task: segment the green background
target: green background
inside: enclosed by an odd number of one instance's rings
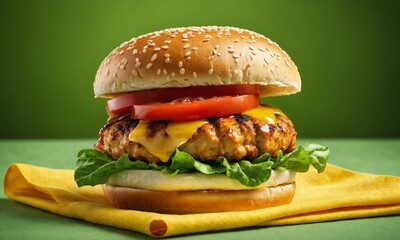
[[[166,28],[197,25],[226,25],[249,29],[263,34],[275,41],[288,52],[299,67],[303,83],[303,91],[295,95],[273,98],[264,100],[281,107],[294,122],[300,137],[400,137],[399,110],[400,97],[398,93],[400,88],[400,80],[397,74],[399,67],[398,55],[399,51],[399,9],[395,1],[252,1],[220,1],[212,0],[190,1],[184,0],[154,1],[44,1],[4,1],[0,3],[1,44],[0,77],[1,126],[0,138],[94,138],[106,119],[104,100],[93,98],[92,85],[97,68],[105,56],[114,48],[124,41],[145,33]]]

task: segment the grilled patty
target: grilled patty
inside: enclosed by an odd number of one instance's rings
[[[239,114],[228,117],[220,118],[209,118],[209,122],[200,127],[187,142],[178,147],[179,149],[190,154],[196,159],[204,161],[211,161],[220,156],[224,157],[229,161],[238,161],[244,159],[251,160],[266,152],[275,157],[280,149],[285,153],[293,151],[295,148],[297,134],[291,121],[287,118],[276,114],[276,125],[265,123],[246,115]],[[138,120],[130,118],[128,115],[114,120],[105,125],[100,132],[100,137],[96,146],[109,154],[116,159],[124,154],[128,154],[131,158],[157,163],[162,161],[151,153],[140,144],[129,141],[129,134],[138,125]],[[149,124],[148,137],[161,134],[166,134],[165,130],[169,121],[154,121]]]

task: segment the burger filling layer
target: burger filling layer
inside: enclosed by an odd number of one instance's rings
[[[274,108],[261,107],[251,111],[226,117],[211,118],[204,120],[177,123],[168,121],[141,121],[125,116],[115,120],[103,127],[97,147],[106,152],[116,159],[125,154],[133,158],[153,163],[167,162],[177,148],[192,155],[196,159],[203,161],[213,161],[221,156],[230,161],[238,161],[244,159],[252,160],[266,152],[275,157],[280,150],[284,153],[294,151],[296,144],[296,132],[292,122],[282,113]]]

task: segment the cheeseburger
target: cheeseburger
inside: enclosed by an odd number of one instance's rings
[[[295,179],[298,172],[306,172],[311,165],[319,172],[324,171],[329,152],[328,148],[315,144],[307,144],[296,148],[296,131],[292,122],[279,108],[259,103],[261,98],[293,94],[301,91],[301,81],[298,69],[287,53],[271,40],[255,32],[231,27],[189,27],[164,30],[143,35],[125,42],[110,53],[101,64],[97,72],[94,84],[95,97],[109,98],[106,104],[109,119],[100,131],[98,141],[93,149],[84,149],[79,152],[75,176],[78,186],[102,185],[105,197],[111,205],[118,208],[174,214],[252,210],[290,203],[295,191]]]

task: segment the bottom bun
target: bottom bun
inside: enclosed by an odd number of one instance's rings
[[[107,184],[103,185],[103,189],[106,199],[112,206],[123,209],[128,209],[152,212],[178,214],[203,213],[252,210],[287,204],[291,202],[295,192],[295,182],[287,184],[279,185],[274,187],[270,187],[248,190],[212,190],[190,191],[156,191],[123,187],[109,185]]]

